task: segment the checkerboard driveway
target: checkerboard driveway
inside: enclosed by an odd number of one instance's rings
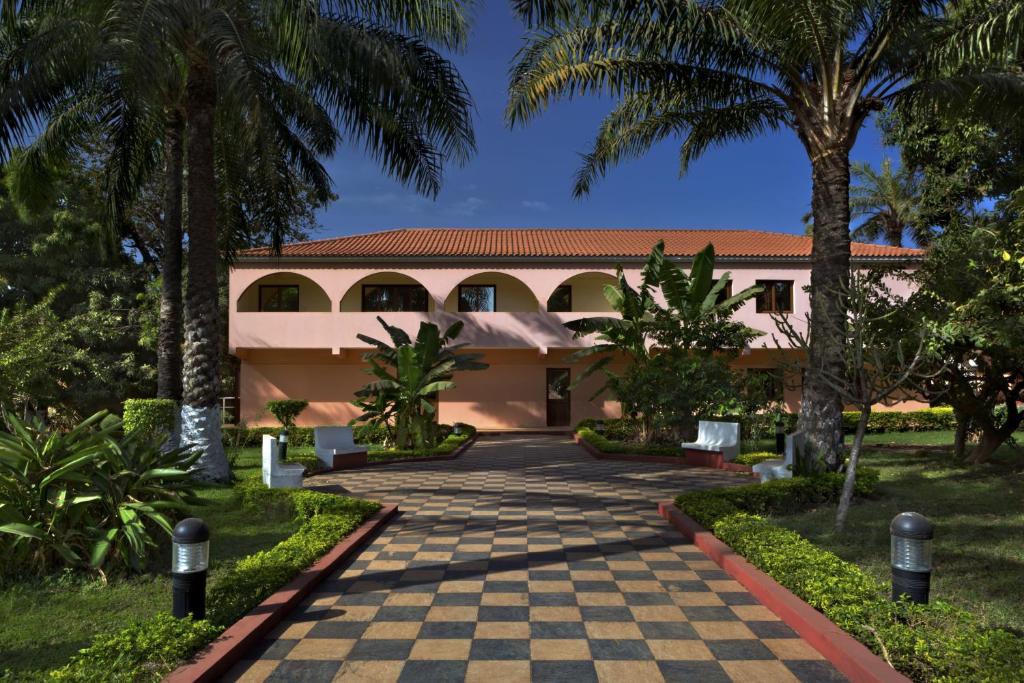
[[[483,438],[457,461],[408,463],[317,477],[315,483],[339,485],[353,494],[399,505],[402,513],[340,573],[326,581],[231,672],[228,680],[261,681],[485,682],[600,681],[821,681],[844,680],[820,655],[699,550],[658,516],[655,503],[685,490],[749,482],[735,475],[708,470],[595,460],[565,437],[525,435]]]

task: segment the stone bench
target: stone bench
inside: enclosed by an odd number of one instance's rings
[[[303,465],[295,463],[287,463],[279,461],[279,446],[277,438],[270,435],[263,435],[262,448],[262,480],[270,488],[301,488],[303,476],[305,469]]]
[[[335,470],[363,466],[367,465],[367,447],[354,443],[354,437],[352,427],[314,427],[314,440],[315,454],[327,470]]]

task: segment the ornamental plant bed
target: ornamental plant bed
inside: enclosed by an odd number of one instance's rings
[[[916,681],[1019,681],[1024,667],[1024,639],[1008,630],[984,626],[974,615],[937,599],[926,605],[890,601],[888,585],[832,553],[817,546],[795,532],[776,525],[759,515],[782,515],[837,501],[845,475],[835,473],[768,482],[764,484],[685,493],[677,498],[674,506],[662,504],[662,514],[689,536],[726,570],[771,608],[853,680],[896,680],[881,676],[896,671]],[[864,669],[870,655],[827,627],[827,620],[893,667],[888,672]],[[856,493],[859,497],[872,495],[879,479],[878,471],[865,468],[859,472]],[[816,616],[808,611],[808,607],[820,613]]]
[[[295,578],[297,582],[288,586],[288,595],[311,588],[307,583],[320,576],[325,557],[334,558],[331,567],[341,561],[331,552],[350,547],[349,554],[393,513],[378,503],[308,490],[268,489],[259,480],[249,479],[238,483],[232,492],[246,510],[287,510],[303,522],[297,530],[275,546],[254,553],[212,576],[207,593],[207,620],[176,619],[164,611],[136,620],[117,630],[96,636],[90,646],[82,650],[63,668],[49,673],[52,681],[98,681],[98,671],[104,680],[156,681],[197,653],[253,610],[259,614],[264,607],[278,604],[283,596],[279,595],[263,606],[257,607]]]
[[[319,583],[350,558],[396,514],[398,509],[396,504],[384,507],[312,565],[267,598],[222,633],[190,662],[179,667],[164,679],[164,683],[203,683],[216,680],[224,674],[300,603]]]
[[[705,467],[732,472],[752,474],[752,466],[724,461],[721,453],[684,449],[674,449],[663,446],[628,445],[639,452],[619,452],[620,442],[609,441],[591,430],[584,428],[574,434],[574,441],[596,459],[632,462],[668,464],[678,467]],[[666,454],[674,450],[676,454]]]
[[[370,451],[367,466],[376,466],[396,463],[443,461],[456,459],[464,453],[476,442],[478,435],[474,433],[458,437],[452,435],[435,448],[422,451],[414,450],[386,450]]]

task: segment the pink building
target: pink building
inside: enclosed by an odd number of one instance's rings
[[[771,338],[770,311],[789,311],[802,320],[808,310],[811,239],[800,235],[739,230],[453,229],[404,229],[285,245],[279,257],[264,248],[243,251],[229,274],[229,350],[241,360],[238,386],[240,418],[252,425],[274,423],[263,407],[268,400],[286,397],[308,399],[310,406],[299,419],[305,425],[345,424],[359,413],[351,403],[354,391],[369,382],[361,356],[369,347],[356,338],[359,333],[387,339],[377,316],[414,334],[423,319],[444,326],[459,318],[467,323],[459,340],[484,353],[490,369],[456,375],[457,388],[440,396],[440,420],[467,422],[485,430],[563,428],[588,417],[618,417],[619,405],[609,398],[590,399],[600,379],[568,393],[560,388],[582,368],[567,362],[567,356],[588,342],[573,339],[563,322],[610,310],[602,292],[621,264],[630,282],[638,282],[644,260],[657,240],[665,240],[667,254],[688,270],[691,257],[710,242],[716,247],[716,276],[731,271],[734,291],[760,283],[767,293],[741,307],[738,318],[766,334],[736,361],[736,366],[776,376],[780,395],[793,411],[800,406],[799,378],[781,377],[781,355]],[[853,258],[860,263],[897,263],[911,268],[922,257],[920,250],[854,243]]]

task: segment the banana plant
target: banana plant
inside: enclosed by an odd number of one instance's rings
[[[433,402],[436,394],[456,387],[453,379],[455,372],[482,370],[488,367],[479,353],[458,353],[468,344],[451,344],[463,330],[463,321],[455,322],[442,333],[436,324],[422,322],[415,341],[402,329],[388,324],[379,316],[378,320],[390,337],[391,344],[362,334],[356,336],[376,349],[362,356],[370,365],[368,372],[378,378],[356,392],[355,404],[364,412],[352,421],[383,425],[393,436],[393,442],[397,448],[430,448],[437,444],[439,432],[436,421],[436,407]]]
[[[592,375],[603,372],[606,381],[593,393],[592,399],[609,392],[625,406],[632,406],[631,397],[616,395],[625,374],[647,368],[656,354],[674,353],[716,355],[738,350],[761,333],[731,319],[738,308],[761,291],[761,287],[753,286],[730,296],[724,295],[731,280],[730,272],[714,279],[715,253],[711,244],[695,255],[689,275],[665,257],[664,242],[659,241],[652,249],[642,270],[640,287],[636,290],[627,282],[621,266],[617,269],[617,284],[605,286],[604,296],[618,316],[602,316],[583,318],[565,323],[577,339],[592,337],[595,343],[570,355],[569,362],[591,361],[573,380],[574,387]],[[653,411],[636,406],[644,440],[652,437]],[[609,366],[616,359],[625,360],[626,372],[614,372]],[[656,296],[659,290],[666,304],[661,304]]]

